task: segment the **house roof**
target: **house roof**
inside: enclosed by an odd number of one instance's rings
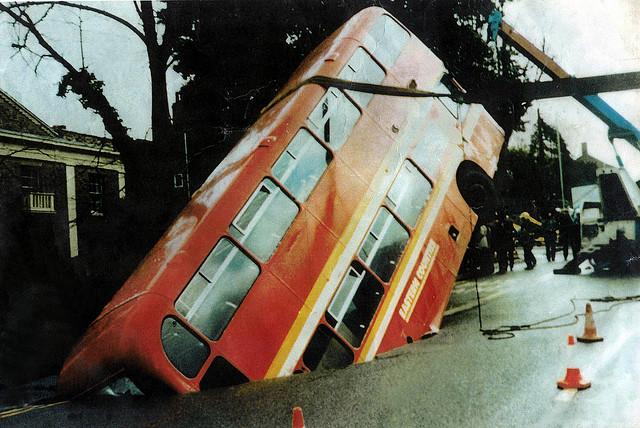
[[[15,99],[5,92],[0,89],[0,132],[5,131],[12,133],[18,133],[27,139],[42,140],[43,137],[51,143],[56,144],[61,143],[79,147],[103,151],[113,152],[114,150],[110,139],[66,130],[64,126],[49,126]]]
[[[12,97],[0,89],[0,129],[19,132],[25,132],[31,134],[40,136],[57,137],[56,132],[43,121]]]

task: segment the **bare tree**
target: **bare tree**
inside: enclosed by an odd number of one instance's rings
[[[132,23],[115,14],[88,4],[63,1],[35,1],[31,2],[0,2],[0,12],[9,17],[11,23],[17,31],[12,46],[19,51],[36,57],[35,72],[43,60],[54,60],[66,70],[58,86],[58,95],[63,97],[69,92],[76,94],[84,108],[92,110],[100,116],[107,132],[111,135],[116,149],[121,153],[128,179],[127,193],[141,205],[147,203],[160,222],[164,221],[160,207],[167,207],[169,194],[166,190],[175,169],[170,150],[175,139],[168,104],[166,73],[172,62],[172,45],[176,36],[172,25],[166,25],[160,14],[154,10],[151,1],[133,1],[140,22]],[[83,57],[81,65],[75,65],[56,48],[53,41],[40,29],[54,8],[64,8],[96,14],[119,24],[123,29],[132,33],[142,42],[146,49],[151,83],[151,121],[153,133],[153,148],[135,143],[118,112],[103,90],[105,84],[85,65]],[[145,225],[154,220],[145,215]],[[148,160],[148,153],[153,153],[153,163]]]

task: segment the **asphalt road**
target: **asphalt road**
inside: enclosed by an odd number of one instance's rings
[[[155,397],[94,397],[71,403],[59,403],[46,407],[15,410],[15,416],[0,418],[0,426],[125,426],[290,427],[293,406],[302,407],[307,427],[492,427],[515,426],[564,427],[640,427],[640,303],[628,301],[592,302],[598,333],[605,338],[602,343],[567,345],[567,335],[582,335],[584,322],[582,314],[589,299],[610,296],[621,298],[640,294],[640,278],[597,277],[586,272],[578,276],[556,276],[551,271],[564,263],[546,263],[538,252],[538,266],[532,271],[524,271],[523,265],[517,263],[515,271],[478,280],[483,328],[489,330],[505,325],[528,325],[532,327],[487,337],[480,332],[474,280],[457,283],[442,329],[438,335],[380,356],[375,361],[335,371],[296,376],[183,396]],[[585,379],[591,380],[592,387],[583,391],[559,391],[555,385],[569,366],[579,367]]]

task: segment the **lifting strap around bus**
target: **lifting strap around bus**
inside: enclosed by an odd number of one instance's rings
[[[407,88],[359,82],[355,82],[342,79],[324,76],[313,76],[301,82],[286,92],[273,99],[261,112],[262,114],[269,110],[276,104],[293,93],[303,86],[310,84],[316,84],[326,88],[333,87],[338,89],[355,91],[380,95],[408,97],[415,97],[424,98],[428,97],[437,98],[451,98],[456,102],[464,102],[462,94],[435,93],[435,92],[421,90],[411,87]]]

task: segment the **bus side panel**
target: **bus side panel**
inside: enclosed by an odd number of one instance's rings
[[[484,109],[481,105],[472,104],[464,121],[462,130],[463,136],[467,142],[464,147],[465,154],[465,158],[473,161],[480,165],[491,178],[495,172],[504,138],[504,132]]]
[[[432,273],[433,281],[429,286],[427,292],[430,300],[425,301],[426,305],[426,316],[428,329],[425,331],[438,331],[440,327],[444,313],[448,304],[451,292],[455,283],[456,276],[438,261],[437,261]]]
[[[330,164],[306,204],[307,210],[329,229],[336,237],[342,236],[346,227],[367,189],[366,183],[340,158],[336,158]]]
[[[417,104],[411,99],[400,97],[394,97],[378,95],[374,95],[367,108],[367,112],[370,118],[374,120],[383,131],[397,139],[398,135],[408,126],[408,118],[411,111],[417,108]],[[398,81],[388,74],[382,84],[392,86],[398,86]]]
[[[387,154],[393,147],[395,143],[386,133],[384,133],[376,123],[372,121],[370,117],[363,115],[353,132],[351,139],[342,147],[338,155],[364,182],[369,184],[378,171]]]
[[[424,286],[416,299],[415,306],[407,321],[401,315],[401,309],[406,300],[406,292],[399,301],[398,305],[395,309],[392,319],[378,350],[378,354],[406,344],[409,337],[413,340],[417,340],[430,331],[436,331],[439,327],[444,310],[448,301],[450,291],[455,281],[455,277],[437,258],[428,274]]]
[[[431,234],[432,238],[439,244],[437,259],[455,275],[458,269],[465,251],[473,228],[472,219],[468,218],[466,219],[453,203],[447,195],[444,200],[437,218],[432,229]],[[453,182],[451,187],[456,186]]]
[[[322,224],[306,210],[302,210],[287,233],[287,235],[269,264],[270,271],[284,282],[287,286],[301,301],[305,300],[322,271],[327,261],[330,257],[338,241],[328,228]]]
[[[415,80],[418,89],[425,90],[430,90],[438,81],[440,77],[445,70],[442,61],[438,58],[414,35],[410,39],[391,70],[391,72],[399,81],[399,86],[403,87],[407,87],[412,80]]]
[[[213,345],[215,352],[221,354],[240,370],[248,378],[255,380],[264,378],[268,368],[281,345],[298,313],[303,306],[301,300],[278,279],[268,272],[262,272],[255,284],[240,306],[227,327],[218,343]]]

